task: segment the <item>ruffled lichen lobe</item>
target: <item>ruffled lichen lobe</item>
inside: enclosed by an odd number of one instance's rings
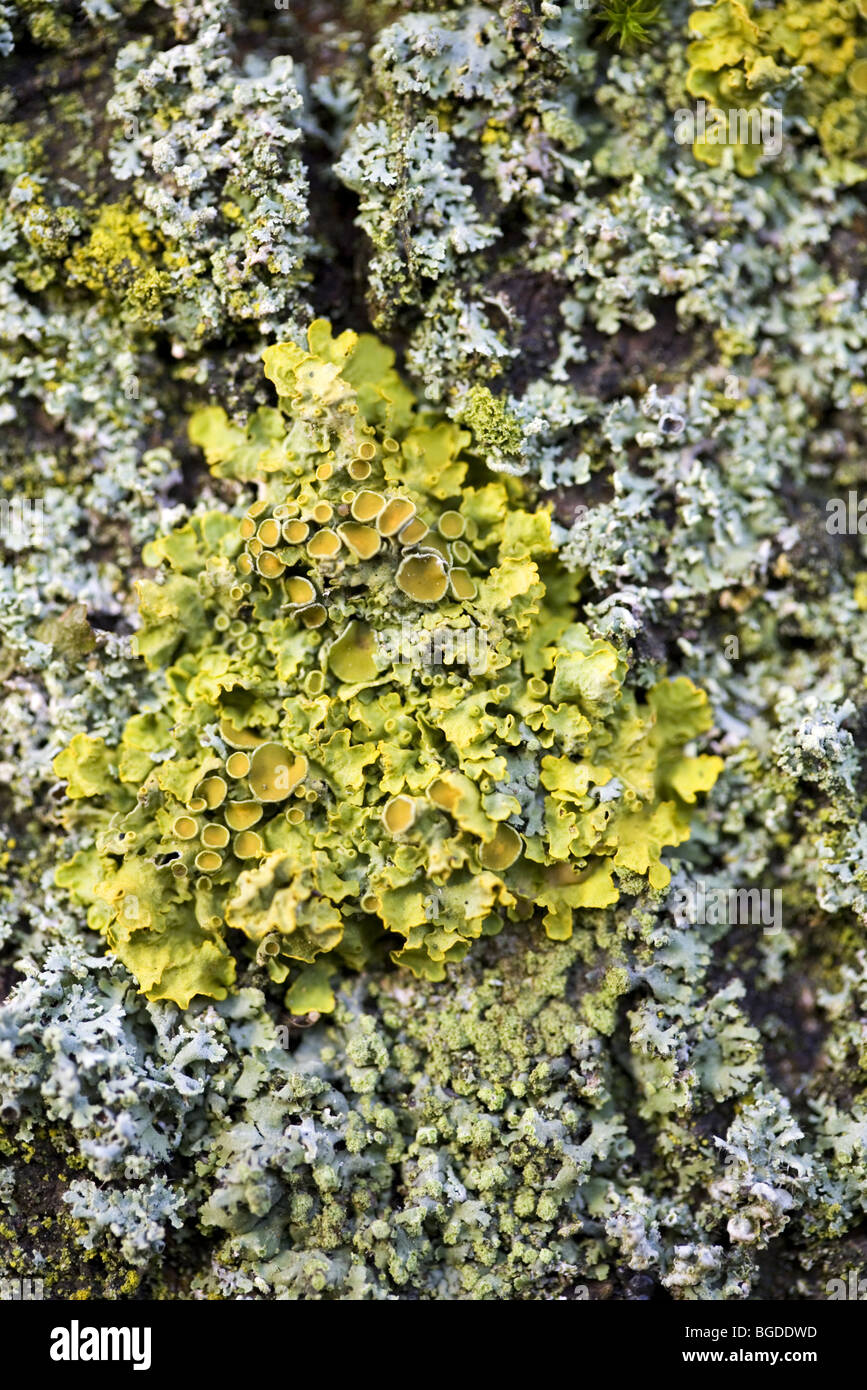
[[[215,405],[194,416],[190,430],[216,475],[256,489],[244,512],[207,511],[149,546],[145,558],[163,569],[158,579],[139,582],[138,654],[164,675],[162,706],[130,718],[117,748],[81,733],[55,761],[76,813],[84,801],[96,840],[60,870],[60,881],[90,903],[88,918],[153,999],[223,998],[236,976],[228,931],[239,931],[276,982],[290,981],[286,1002],[295,1010],[331,1008],[334,963],[360,966],[384,939],[397,963],[434,981],[479,938],[540,912],[549,937],[567,940],[582,911],[616,903],[622,879],[641,874],[657,890],[670,881],[662,851],[688,839],[691,807],[715,782],[722,760],[685,751],[713,722],[706,696],[686,679],[657,682],[642,699],[628,686],[625,656],[576,619],[579,585],[556,558],[548,509],[532,507],[519,480],[488,474],[462,427],[417,406],[380,342],[314,322],[306,350],[287,342],[265,350],[265,368],[279,399],[237,426]]]

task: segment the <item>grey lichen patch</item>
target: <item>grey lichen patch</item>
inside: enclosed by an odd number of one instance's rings
[[[81,1156],[69,1147],[60,1128],[48,1125],[41,1129],[31,1142],[14,1148],[4,1141],[0,1146],[0,1238],[2,1242],[2,1279],[21,1282],[22,1288],[50,1300],[81,1301],[92,1299],[124,1299],[141,1293],[143,1272],[115,1249],[95,1250],[87,1239],[87,1227],[70,1213],[66,1195],[75,1189],[83,1163]],[[149,1284],[155,1290],[162,1282],[158,1274]]]

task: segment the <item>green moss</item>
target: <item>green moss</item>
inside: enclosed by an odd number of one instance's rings
[[[618,46],[627,52],[653,40],[655,27],[659,24],[662,17],[662,5],[655,0],[603,0],[598,15],[599,20],[605,24],[604,37],[617,42]]]

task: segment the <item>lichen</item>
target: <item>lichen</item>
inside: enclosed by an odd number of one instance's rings
[[[692,93],[692,55],[725,7],[674,0],[632,52],[606,36],[601,6],[515,0],[326,0],[257,12],[216,0],[91,0],[58,6],[1,0],[0,413],[3,435],[0,554],[0,1234],[4,1269],[58,1298],[808,1300],[847,1295],[864,1271],[867,862],[867,542],[863,526],[867,427],[863,98],[853,86],[866,19],[847,4],[746,5],[764,50],[733,34],[729,63],[711,34],[706,98]],[[166,708],[165,666],[133,655],[143,548],[220,514],[239,526],[258,486],[209,471],[185,432],[190,413],[221,403],[231,432],[274,398],[260,365],[265,346],[302,337],[312,317],[384,335],[423,408],[466,434],[467,486],[503,485],[511,507],[551,513],[548,576],[565,568],[578,596],[570,614],[629,667],[623,690],[642,709],[658,681],[687,679],[708,694],[725,769],[692,818],[690,840],[666,850],[669,889],[620,873],[618,902],[580,911],[570,940],[552,941],[532,917],[480,938],[440,981],[414,977],[373,950],[361,972],[329,975],[336,1008],[317,1022],[283,1011],[286,987],[230,932],[237,984],[224,1000],[150,1001],[53,874],[75,851],[90,854],[117,776],[85,757],[72,820],[52,760],[79,735],[117,750],[132,719]],[[782,112],[782,149],[748,164],[735,145],[697,151],[675,139],[680,116],[719,96],[724,77],[741,105]],[[103,280],[94,261],[73,281],[108,207],[134,219],[137,274],[168,274],[145,321]],[[780,895],[774,921],[689,913],[697,891],[725,905],[751,892]],[[154,771],[147,722],[131,725],[126,765]],[[408,631],[413,660],[430,660],[427,627]],[[399,835],[413,810],[398,796],[387,817]]]
[[[225,930],[242,931],[275,981],[291,980],[286,1003],[296,1011],[330,1009],[332,956],[357,967],[386,933],[396,962],[434,980],[479,937],[541,909],[548,936],[567,940],[582,912],[618,901],[618,877],[644,875],[655,889],[669,883],[662,852],[688,838],[690,807],[716,780],[722,760],[683,751],[713,722],[705,695],[687,680],[657,682],[641,701],[627,688],[624,656],[573,618],[577,584],[555,560],[547,509],[528,510],[518,482],[487,481],[483,467],[470,468],[471,433],[418,408],[393,369],[393,355],[370,336],[332,335],[326,321],[310,327],[308,352],[287,343],[266,349],[265,364],[280,406],[259,409],[241,429],[214,406],[194,417],[190,430],[217,476],[256,486],[256,500],[241,515],[210,511],[150,545],[144,558],[167,569],[162,582],[141,581],[137,653],[165,674],[162,705],[130,719],[116,748],[81,732],[53,763],[96,841],[59,870],[58,881],[90,905],[88,917],[149,995],[186,1006],[196,994],[222,999],[236,974]],[[438,647],[434,663],[414,663],[399,643],[408,628]]]
[[[831,161],[832,174],[843,181],[854,182],[864,179],[867,154],[867,119],[862,98],[867,92],[867,11],[864,0],[789,0],[771,7],[757,7],[752,0],[716,0],[711,8],[695,11],[690,17],[690,29],[698,36],[687,48],[689,67],[687,89],[694,96],[711,102],[716,109],[757,110],[761,94],[788,93],[786,113],[800,116],[813,127]],[[733,155],[738,172],[754,174],[761,148],[743,143],[734,147]],[[695,143],[696,158],[717,165],[724,157],[724,143],[707,139]]]

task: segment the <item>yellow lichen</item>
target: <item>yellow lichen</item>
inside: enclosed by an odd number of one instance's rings
[[[437,980],[477,937],[538,912],[552,938],[568,937],[582,912],[616,902],[619,878],[645,875],[654,888],[668,883],[663,850],[686,839],[695,795],[713,785],[721,760],[686,755],[683,745],[710,728],[707,698],[688,681],[660,682],[641,700],[627,687],[625,657],[576,618],[578,583],[556,560],[547,509],[529,509],[520,482],[469,464],[467,430],[417,410],[382,344],[315,322],[308,352],[286,343],[266,350],[266,372],[278,391],[278,408],[261,408],[242,430],[215,407],[197,414],[190,429],[216,474],[257,488],[257,499],[239,512],[203,513],[146,548],[145,561],[163,568],[162,580],[141,582],[139,654],[164,674],[163,706],[129,722],[117,750],[79,734],[56,767],[101,826],[93,853],[62,868],[59,879],[90,904],[90,918],[151,998],[223,997],[236,975],[226,927],[243,934],[255,959],[278,981],[288,981],[291,1008],[331,1008],[328,978],[338,961],[357,967],[383,944],[403,966]],[[279,562],[265,573],[264,554]]]

